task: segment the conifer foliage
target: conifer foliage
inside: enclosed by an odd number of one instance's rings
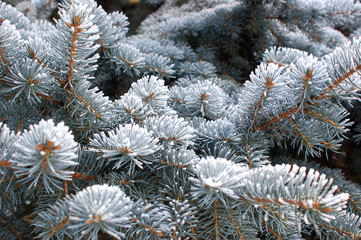
[[[50,0],[0,2],[0,239],[299,239],[361,239],[361,186],[345,179],[341,172],[312,163],[310,159],[338,151],[353,123],[350,119],[351,106],[360,100],[359,91],[361,84],[361,30],[356,23],[361,21],[361,4],[355,0],[308,1],[290,0],[254,0],[188,1],[182,4],[178,1],[166,0],[159,9],[144,20],[135,35],[127,36],[127,17],[120,12],[108,13],[93,0],[65,0],[58,4]],[[59,18],[52,23],[48,19],[52,11],[57,8]]]

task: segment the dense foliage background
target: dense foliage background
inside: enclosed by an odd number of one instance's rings
[[[347,133],[347,137],[343,143],[341,148],[337,153],[329,151],[327,159],[325,155],[319,158],[313,159],[320,163],[324,166],[342,170],[346,178],[355,182],[361,184],[361,147],[353,140],[353,136],[360,133],[357,131],[352,130]],[[119,11],[123,11],[128,18],[129,22],[129,35],[135,34],[138,27],[144,19],[161,7],[164,2],[163,1],[139,0],[134,1],[122,0],[99,0],[97,2],[108,12]],[[358,108],[359,103],[355,101],[355,109],[350,112],[352,112],[351,119],[356,123],[360,121],[361,113]],[[251,66],[246,71],[242,70],[243,79],[248,79],[251,70],[255,69],[259,62],[259,58],[255,58]],[[346,27],[341,25],[338,29],[342,30],[346,37],[350,35],[350,31],[342,28]],[[251,39],[250,38],[248,43],[243,46],[251,46],[257,44]],[[255,57],[252,52],[248,52],[248,58],[251,59]],[[177,1],[179,5],[186,3],[187,1],[181,0],[183,1]],[[277,150],[275,149],[275,154],[277,154]],[[155,5],[151,3],[155,1]],[[249,49],[253,47],[245,47]]]
[[[112,1],[72,0],[34,0],[30,1],[8,0],[0,3],[0,239],[284,239],[361,239],[361,147],[361,107],[360,102],[361,74],[361,2],[352,0],[178,0],[134,0]]]

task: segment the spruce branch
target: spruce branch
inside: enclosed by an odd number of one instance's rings
[[[146,107],[145,103],[142,100],[139,96],[132,94],[125,93],[120,99],[115,101],[114,104],[115,111],[117,112],[120,117],[119,121],[122,123],[137,123],[142,125],[145,118],[152,115],[152,111]]]
[[[136,235],[140,238],[149,239],[155,239],[155,240],[167,238],[172,228],[170,223],[171,221],[171,216],[165,206],[159,205],[159,206],[151,204],[144,204],[140,202],[136,202],[134,208],[134,216],[130,219],[136,224],[128,230],[128,236]]]
[[[0,21],[1,23],[7,20],[19,30],[27,29],[30,30],[31,28],[30,20],[26,17],[14,7],[9,4],[5,3],[6,2],[1,2],[0,5]]]
[[[120,189],[120,187],[104,185],[94,185],[77,193],[69,204],[69,221],[71,221],[69,228],[76,232],[80,232],[80,237],[87,236],[91,239],[98,239],[98,232],[101,230],[114,237],[119,240],[124,237],[123,229],[131,227],[130,223],[133,203]]]
[[[49,210],[46,210],[39,213],[38,214],[33,223],[35,230],[38,234],[38,238],[45,239],[51,239],[55,237],[59,238],[72,237],[78,237],[78,235],[73,235],[66,230],[70,223],[69,217],[69,213],[68,200],[61,200],[52,205]]]
[[[244,184],[239,191],[240,200],[248,202],[252,204],[263,204],[276,207],[282,212],[282,208],[287,211],[288,207],[295,207],[299,209],[306,224],[315,224],[315,216],[328,222],[336,218],[331,213],[339,212],[345,208],[350,195],[346,193],[334,194],[337,190],[337,186],[332,186],[332,179],[327,179],[325,175],[311,169],[307,174],[305,168],[301,168],[295,165],[277,165],[275,166],[265,166],[248,171],[249,175],[245,172]],[[271,185],[267,184],[263,186],[259,183],[269,183],[275,183]]]
[[[147,118],[144,124],[150,131],[153,131],[154,135],[158,138],[165,148],[169,145],[172,146],[176,146],[178,145],[186,147],[193,142],[190,140],[195,137],[194,130],[184,119],[180,118],[166,116],[159,118]]]
[[[23,45],[24,47],[23,42],[21,39],[19,31],[15,28],[15,26],[11,24],[9,20],[5,19],[7,20],[5,20],[1,22],[0,31],[0,56],[3,70],[1,71],[5,70],[6,73],[10,73],[10,65],[11,65],[18,59],[19,59],[23,58],[24,52]],[[15,45],[15,49],[13,48]]]
[[[198,156],[193,150],[189,150],[183,147],[179,148],[181,149],[175,148],[165,150],[163,155],[159,161],[162,164],[172,167],[180,168],[185,170],[186,169],[192,168],[200,160]]]
[[[150,109],[154,111],[159,111],[167,106],[168,94],[168,90],[166,86],[163,85],[165,84],[164,80],[158,78],[154,76],[147,76],[142,78],[136,82],[132,84],[130,90],[127,92],[130,94],[135,95],[141,98],[145,105],[149,106]]]
[[[354,39],[352,43],[344,46],[344,48],[335,50],[335,52],[326,57],[328,63],[333,64],[330,66],[335,66],[334,69],[330,67],[329,73],[332,80],[332,83],[329,84],[327,88],[320,92],[316,95],[312,97],[311,101],[311,105],[315,105],[319,104],[322,100],[326,99],[332,96],[331,92],[345,81],[349,80],[350,77],[358,71],[361,70],[361,65],[356,63],[360,63],[359,50],[360,40]],[[274,117],[270,120],[256,127],[256,129],[260,130],[283,119],[287,118],[294,114],[298,112],[303,112],[300,108],[302,104],[302,101],[294,107],[290,109],[286,112],[281,113],[278,117]],[[347,59],[344,55],[348,55],[352,60],[353,65],[348,65],[340,59]]]
[[[151,164],[155,154],[160,147],[158,144],[158,140],[152,136],[152,134],[148,130],[137,125],[127,124],[123,126],[121,124],[115,131],[111,130],[106,134],[103,132],[94,135],[94,139],[90,139],[90,151],[101,153],[103,158],[108,158],[108,161],[116,161],[114,167],[115,168],[119,168],[122,166],[130,163],[128,169],[131,173],[134,169],[135,165],[142,169],[144,164]]]
[[[319,225],[322,227],[318,230],[323,233],[320,234],[325,234],[327,237],[337,239],[361,239],[361,232],[360,230],[361,220],[359,215],[352,214],[345,211],[342,211],[336,215],[336,218],[330,222],[323,222]]]
[[[48,54],[45,50],[51,48],[50,44],[46,41],[40,38],[36,38],[38,39],[31,39],[25,43],[25,47],[27,48],[28,56],[28,57],[37,61],[46,71],[50,73],[51,76],[59,82],[60,86],[65,86],[65,83],[57,76],[56,71],[52,65],[52,63]]]
[[[27,101],[31,104],[35,102],[39,102],[43,99],[51,99],[50,93],[51,89],[51,85],[55,83],[52,77],[48,74],[44,68],[36,62],[28,59],[22,61],[21,65],[17,65],[13,68],[9,69],[9,73],[3,80],[6,87],[4,90],[4,92],[12,95],[12,99],[17,99],[21,97],[25,97]]]
[[[11,160],[12,166],[11,166],[15,171],[16,177],[21,178],[21,182],[30,183],[29,188],[36,187],[40,178],[47,192],[53,192],[55,187],[61,189],[62,182],[59,180],[71,180],[72,171],[68,171],[68,168],[78,164],[75,160],[76,158],[76,149],[77,145],[73,138],[73,135],[69,132],[69,128],[65,126],[63,122],[57,124],[56,126],[52,120],[45,121],[43,120],[36,125],[31,125],[29,130],[25,130],[16,144],[16,150]]]
[[[208,157],[200,160],[194,167],[194,172],[196,177],[191,177],[189,181],[192,181],[194,185],[191,189],[193,190],[192,194],[194,198],[197,198],[201,200],[200,204],[202,205],[209,206],[216,203],[218,201],[225,201],[225,196],[232,198],[237,198],[236,191],[241,185],[241,180],[242,172],[246,171],[247,168],[240,166],[229,161],[225,159],[219,158]]]
[[[57,20],[57,31],[52,33],[52,37],[48,40],[53,44],[58,54],[58,61],[59,67],[63,67],[60,75],[65,85],[63,87],[67,90],[72,90],[75,84],[82,79],[91,79],[90,75],[97,67],[95,64],[100,55],[95,53],[99,46],[94,42],[99,39],[98,28],[93,22],[95,17],[92,13],[95,6],[90,0],[88,3],[81,1],[70,4],[66,0],[59,11],[60,20]],[[63,50],[67,48],[67,52]],[[67,72],[63,70],[67,68]]]
[[[0,166],[2,166],[7,167],[11,165],[10,160],[10,159],[12,155],[16,149],[14,144],[18,141],[19,135],[20,134],[16,134],[8,128],[6,124],[0,122]]]
[[[144,57],[137,48],[127,44],[117,44],[116,47],[112,48],[108,51],[106,53],[106,57],[110,59],[110,61],[114,64],[114,68],[115,70],[118,74],[123,73],[127,74],[132,77],[139,77],[143,68],[145,64],[144,61]]]

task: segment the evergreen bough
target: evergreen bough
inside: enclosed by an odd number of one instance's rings
[[[58,18],[54,24],[47,20],[57,4],[52,1],[39,0],[30,2],[9,1],[17,7],[0,1],[0,239],[304,239],[310,234],[316,239],[361,239],[361,187],[355,183],[346,180],[341,172],[324,167],[309,160],[338,150],[353,123],[349,119],[350,106],[357,104],[361,82],[361,29],[358,24],[361,19],[361,4],[355,0],[309,1],[289,0],[191,1],[184,3],[168,0],[142,23],[135,35],[127,36],[127,17],[119,12],[107,13],[92,0],[65,0],[59,5]],[[297,154],[297,160],[289,155],[289,147]]]

